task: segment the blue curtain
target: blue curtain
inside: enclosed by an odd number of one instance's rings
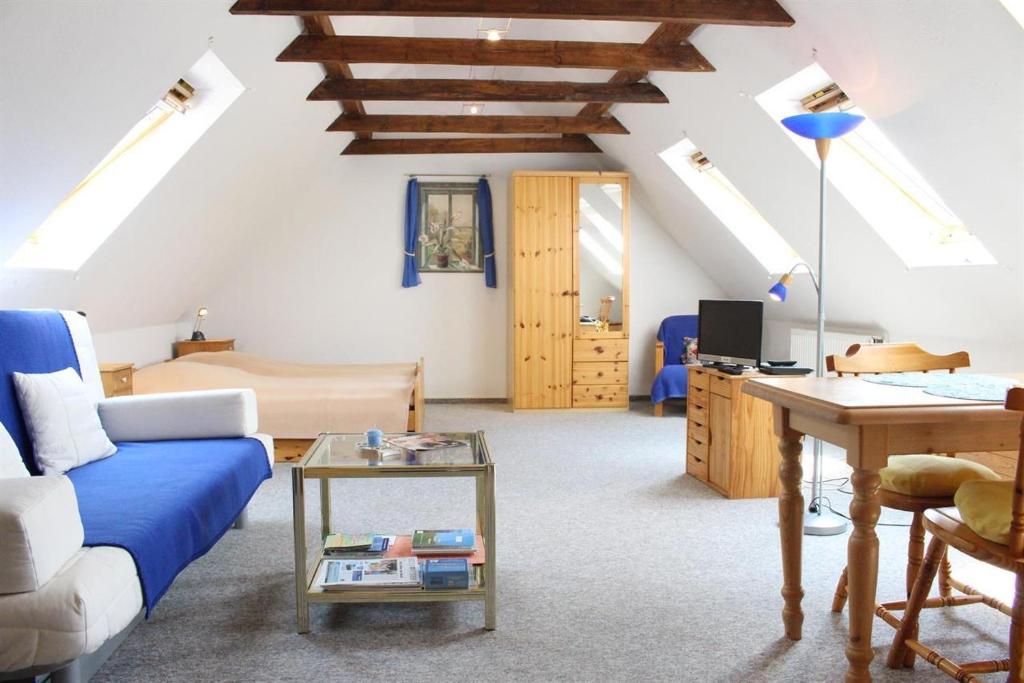
[[[484,178],[480,178],[478,182],[478,189],[477,198],[482,246],[484,254],[484,262],[485,282],[487,287],[493,288],[497,287],[492,205],[491,195],[488,181]]]
[[[404,244],[404,266],[402,282],[402,287],[406,288],[418,286],[421,282],[416,263],[415,253],[417,245],[419,216],[419,185],[416,177],[408,180],[406,202]]]

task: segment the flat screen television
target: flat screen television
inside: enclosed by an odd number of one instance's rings
[[[759,367],[761,357],[763,322],[763,301],[728,300],[699,300],[698,340],[698,361]]]

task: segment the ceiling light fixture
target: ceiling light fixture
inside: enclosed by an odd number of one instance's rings
[[[503,38],[502,31],[495,29],[489,29],[486,33],[486,38],[488,41],[495,42],[499,41]]]
[[[469,103],[463,105],[463,113],[467,114],[475,115],[480,114],[483,109],[483,105],[478,103]]]

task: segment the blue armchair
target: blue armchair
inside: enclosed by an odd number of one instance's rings
[[[663,401],[669,398],[683,398],[687,397],[688,373],[682,359],[685,348],[683,337],[697,337],[698,323],[698,315],[676,315],[664,319],[658,331],[655,356],[655,377],[651,390],[651,399],[654,406],[654,414],[659,417],[663,415]]]

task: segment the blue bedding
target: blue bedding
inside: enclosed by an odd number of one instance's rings
[[[87,546],[109,545],[124,548],[132,555],[138,571],[148,616],[176,577],[189,563],[206,553],[230,527],[262,482],[272,474],[264,448],[255,438],[234,438],[148,442],[121,442],[115,455],[67,472],[76,489]]]

